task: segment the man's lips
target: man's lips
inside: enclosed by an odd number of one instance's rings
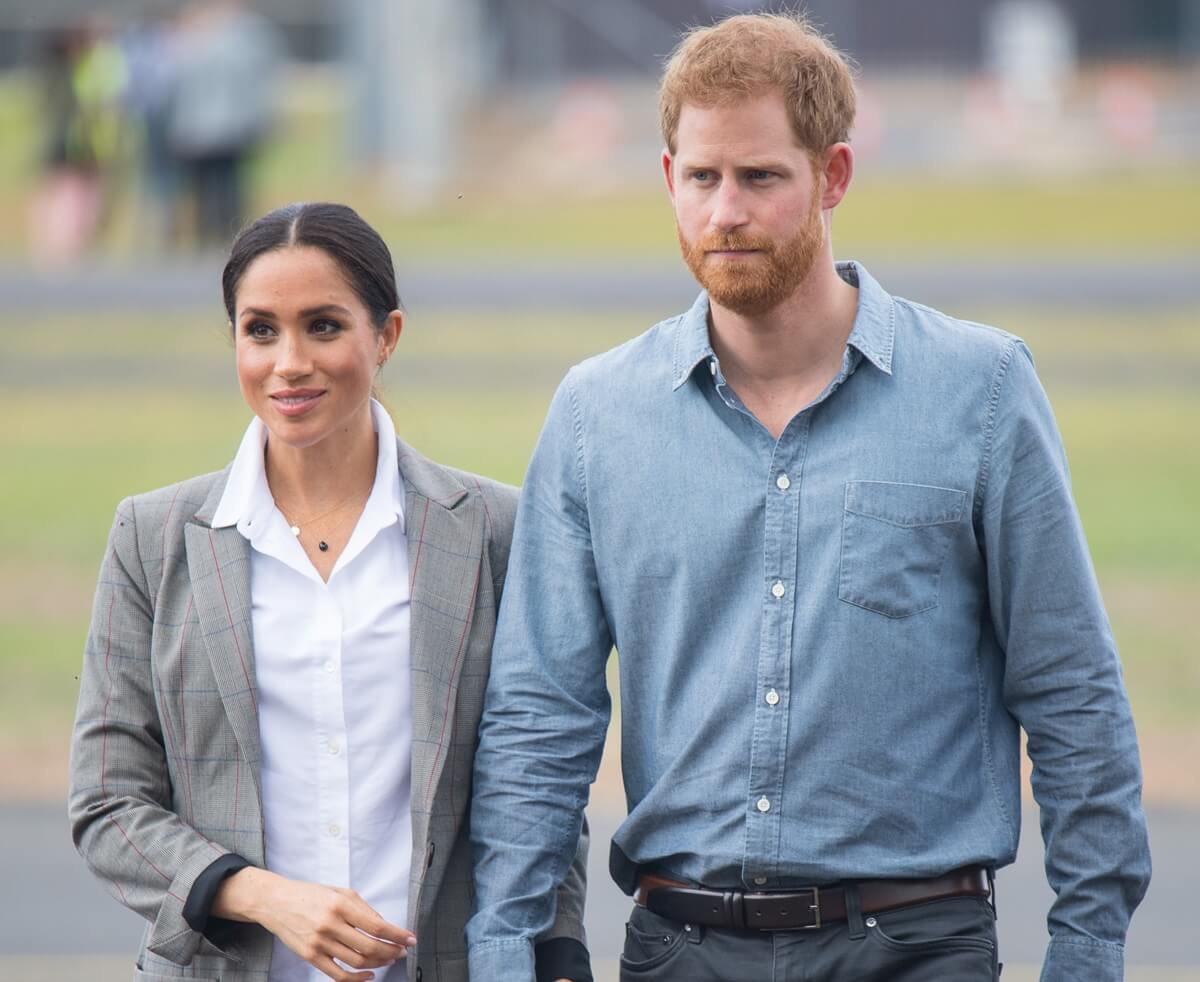
[[[286,416],[299,416],[312,409],[324,394],[326,390],[314,389],[290,389],[277,392],[270,395],[272,401],[279,412]]]
[[[755,249],[729,249],[725,250],[708,250],[705,255],[721,258],[741,258],[760,254],[761,250]]]

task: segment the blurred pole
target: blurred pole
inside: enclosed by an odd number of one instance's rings
[[[1001,0],[988,10],[985,19],[985,55],[988,66],[1000,84],[1002,96],[1010,108],[1051,123],[1060,119],[1067,87],[1077,68],[1077,47],[1074,25],[1060,5],[1052,0]]]
[[[347,68],[355,76],[351,141],[359,162],[377,165],[391,198],[404,207],[421,207],[446,190],[457,172],[465,113],[477,95],[483,58],[481,38],[482,13],[480,0],[349,0],[343,8],[347,35]]]

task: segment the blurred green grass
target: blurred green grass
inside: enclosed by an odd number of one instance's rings
[[[122,497],[222,466],[231,458],[248,417],[233,378],[232,355],[218,317],[143,314],[62,317],[43,320],[35,330],[0,330],[7,357],[31,383],[0,391],[0,456],[11,479],[0,482],[0,513],[13,518],[0,525],[0,669],[7,683],[0,692],[0,742],[61,731],[71,713],[92,585],[115,504]],[[1142,729],[1195,728],[1200,685],[1191,612],[1200,595],[1200,524],[1195,519],[1195,488],[1200,485],[1200,390],[1159,384],[1156,369],[1168,363],[1200,377],[1200,336],[1192,329],[1199,311],[1139,313],[1133,326],[1119,314],[1068,315],[1011,309],[993,312],[1003,325],[1024,335],[1033,348],[1064,433],[1081,511],[1122,651],[1132,700]],[[625,313],[509,312],[503,315],[445,312],[411,320],[384,386],[384,397],[405,439],[438,460],[519,483],[554,387],[566,366],[644,329],[650,320]],[[1079,373],[1080,364],[1100,365],[1098,373]]]

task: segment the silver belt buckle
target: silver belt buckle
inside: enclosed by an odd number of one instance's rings
[[[820,892],[818,887],[805,888],[811,890],[813,902],[809,905],[809,909],[814,913],[814,923],[801,929],[808,930],[813,930],[820,929],[822,925],[820,906]]]

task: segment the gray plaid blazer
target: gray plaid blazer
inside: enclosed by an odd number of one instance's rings
[[[120,901],[149,921],[133,978],[139,982],[204,979],[226,982],[265,982],[271,961],[272,937],[259,926],[214,922],[204,937],[191,929],[181,915],[193,882],[214,859],[231,851],[264,866],[259,733],[251,621],[250,546],[235,527],[213,529],[209,523],[225,487],[228,470],[127,499],[119,505],[101,570],[85,653],[71,755],[70,819],[75,844],[91,869]],[[467,982],[464,928],[473,904],[468,828],[473,754],[489,668],[497,604],[505,575],[517,497],[516,489],[435,464],[398,441],[411,572],[412,772],[413,863],[409,892],[410,924],[419,941],[407,964],[411,982]],[[558,893],[557,922],[549,936],[583,939],[585,832],[575,864]]]

